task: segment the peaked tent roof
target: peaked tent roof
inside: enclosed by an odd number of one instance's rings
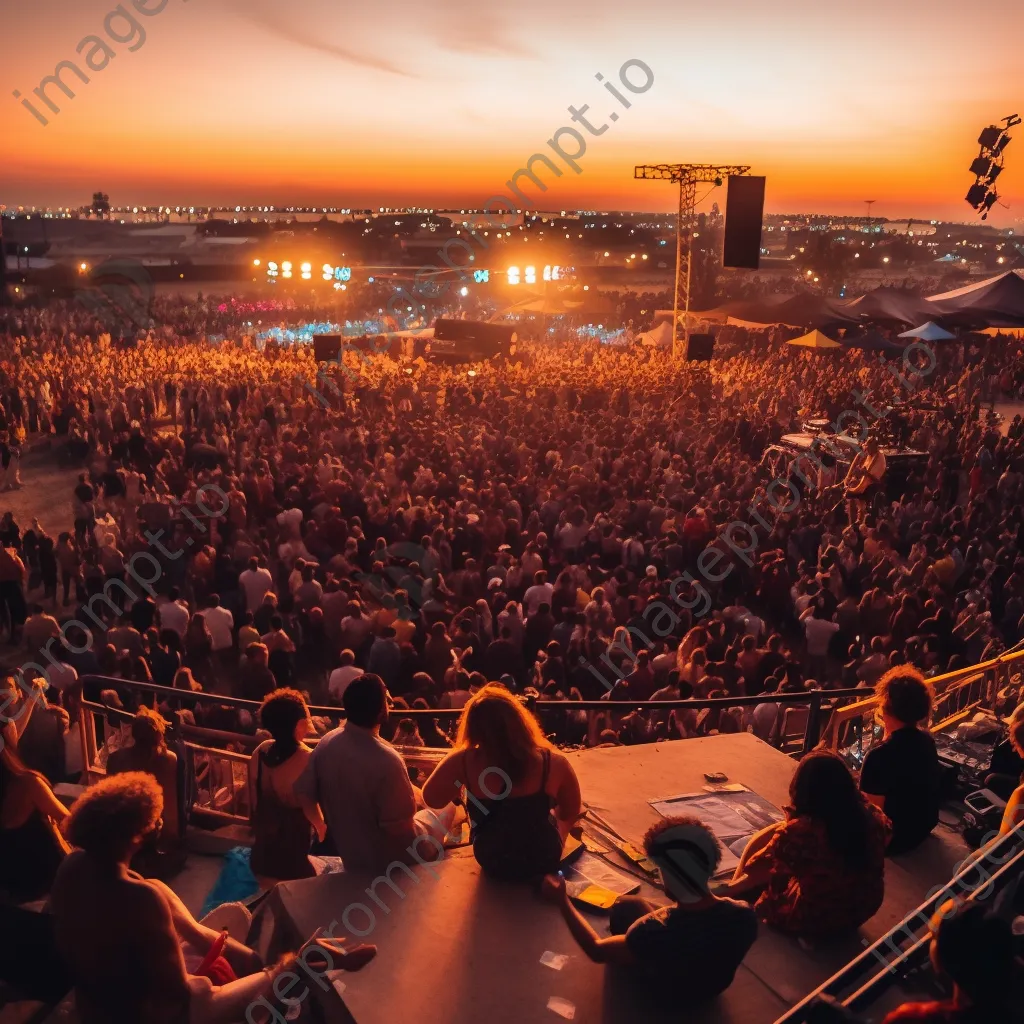
[[[636,340],[642,345],[647,347],[664,348],[672,346],[673,332],[671,323],[662,321],[647,332],[638,335]]]
[[[993,277],[946,292],[928,296],[927,301],[935,303],[969,300],[974,302],[979,298],[985,298],[1002,286],[1007,285],[1013,287],[1017,285],[1024,286],[1024,277],[1020,271],[1008,271]]]
[[[922,325],[902,333],[898,337],[910,339],[914,338],[926,341],[942,341],[955,340],[955,335],[947,331],[932,321],[928,321]]]
[[[928,303],[919,293],[904,289],[885,286],[881,286],[864,295],[843,304],[839,308],[849,316],[862,320],[883,321],[908,324],[916,324],[927,318]]]
[[[839,342],[832,340],[818,330],[814,330],[809,333],[799,338],[789,341],[787,345],[806,348],[823,350],[830,349],[838,349],[842,347]]]
[[[1024,325],[1024,276],[1018,271],[1009,271],[995,277],[948,292],[930,296],[928,300],[929,306],[940,314],[983,323],[987,326],[1009,326]]]

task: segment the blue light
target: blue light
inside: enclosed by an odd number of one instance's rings
[[[346,282],[350,281],[352,272],[350,267],[336,267],[334,270],[334,276],[337,281]]]
[[[368,279],[368,283],[374,283],[374,277],[369,277]]]
[[[489,270],[474,270],[473,273],[474,282],[478,284],[489,283]]]

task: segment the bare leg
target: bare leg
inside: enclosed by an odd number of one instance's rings
[[[175,929],[181,942],[186,943],[203,955],[219,937],[220,932],[200,923],[195,919],[176,894],[162,882],[156,879],[145,879],[147,883],[158,890],[165,899],[171,912]],[[224,947],[223,955],[238,975],[249,975],[262,970],[263,964],[258,954],[235,939],[229,937]]]
[[[272,983],[268,975],[262,972],[219,986],[214,986],[207,978],[189,977],[189,985],[191,993],[189,1024],[233,1024],[237,1021],[261,1019],[257,1017],[246,1016],[247,1010],[263,996],[273,1004]],[[261,1006],[258,1002],[251,1012],[259,1013]],[[268,1022],[274,1018],[266,1016]]]

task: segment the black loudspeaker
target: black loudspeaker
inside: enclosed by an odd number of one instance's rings
[[[709,361],[713,358],[714,346],[714,334],[691,334],[689,338],[686,355],[686,361]]]
[[[514,325],[494,324],[480,321],[439,318],[435,323],[435,340],[468,343],[476,343],[497,348],[502,345],[507,345],[516,338]]]
[[[759,265],[766,178],[761,176],[729,176],[723,251],[723,267],[758,269]]]
[[[318,363],[336,361],[340,359],[341,343],[343,337],[339,334],[313,335],[314,357]]]

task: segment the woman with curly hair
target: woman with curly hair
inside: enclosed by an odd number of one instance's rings
[[[866,798],[882,810],[892,823],[892,838],[888,851],[889,855],[907,852],[919,846],[937,825],[940,799],[941,773],[936,745],[927,726],[932,708],[932,688],[918,670],[902,664],[887,671],[875,684],[879,711],[885,730],[885,740],[870,750],[865,758],[859,786]]]

